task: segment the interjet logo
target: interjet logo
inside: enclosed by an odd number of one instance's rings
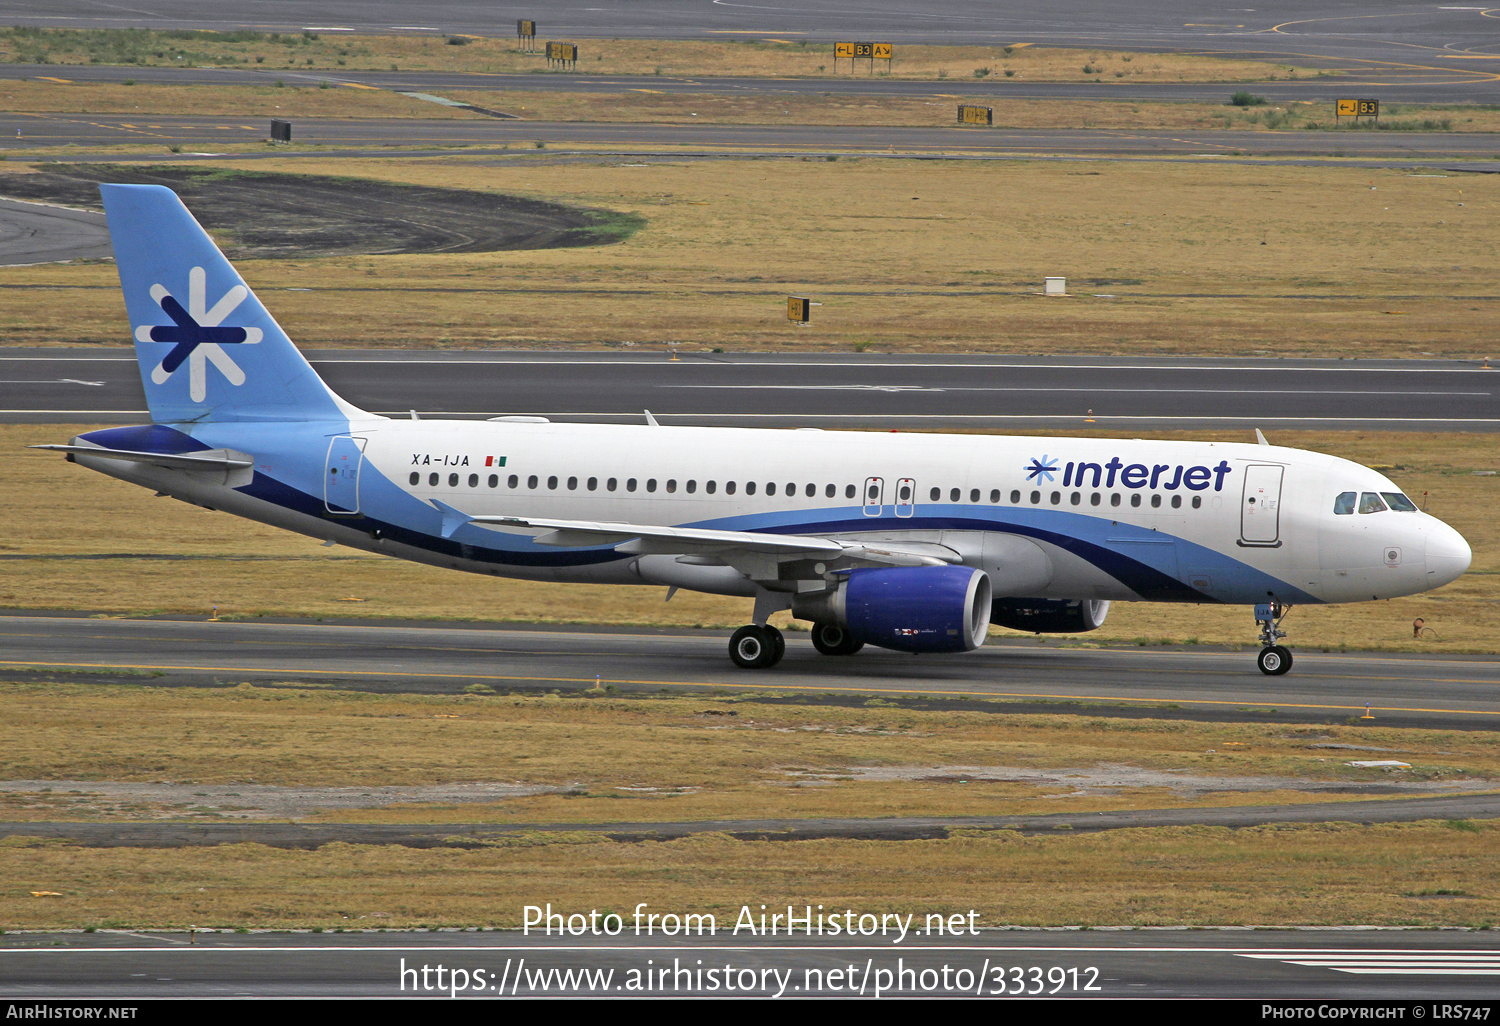
[[[173,325],[138,325],[134,335],[139,342],[169,343],[173,347],[151,373],[151,380],[158,385],[164,384],[185,361],[189,368],[189,392],[193,402],[204,402],[207,392],[207,364],[212,363],[231,384],[237,386],[244,384],[246,375],[222,347],[226,345],[259,343],[264,336],[260,328],[221,327],[222,322],[250,295],[243,283],[234,285],[209,309],[207,305],[206,273],[202,266],[191,268],[188,278],[188,302],[186,310],[161,283],[150,288],[151,297],[173,321]]]
[[[1033,458],[1030,465],[1024,468],[1027,472],[1026,479],[1039,483],[1044,480],[1050,482],[1055,479],[1054,474],[1058,466],[1058,460],[1045,454],[1039,459]]]

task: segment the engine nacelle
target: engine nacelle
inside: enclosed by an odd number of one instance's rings
[[[1034,633],[1082,633],[1097,629],[1105,622],[1110,604],[1108,600],[1058,600],[1005,598],[996,600],[991,604],[990,621],[1003,627]]]
[[[792,608],[794,617],[845,628],[854,639],[871,645],[911,653],[959,652],[973,650],[985,641],[991,604],[991,586],[985,572],[961,565],[852,570],[830,591],[794,596]]]

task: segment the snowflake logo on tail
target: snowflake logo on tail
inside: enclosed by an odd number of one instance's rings
[[[1039,483],[1044,480],[1050,482],[1054,480],[1054,473],[1058,464],[1056,459],[1045,454],[1039,460],[1034,457],[1029,466],[1022,468],[1027,471],[1027,480]]]
[[[164,343],[174,346],[151,373],[151,380],[158,385],[164,384],[185,361],[189,366],[189,395],[194,402],[204,402],[207,392],[207,364],[212,363],[231,384],[237,386],[244,384],[246,375],[222,347],[226,345],[259,343],[264,336],[260,328],[222,327],[222,323],[250,294],[243,284],[234,285],[209,309],[207,305],[206,274],[202,266],[192,268],[189,274],[188,304],[186,308],[161,284],[153,284],[149,293],[174,323],[170,325],[136,327],[135,336],[138,341]]]

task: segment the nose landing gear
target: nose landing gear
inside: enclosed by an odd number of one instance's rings
[[[1289,649],[1277,642],[1286,636],[1286,632],[1280,629],[1280,623],[1290,608],[1274,602],[1256,604],[1254,614],[1260,630],[1260,639],[1263,647],[1257,657],[1257,665],[1261,672],[1267,675],[1282,675],[1289,671],[1293,663],[1293,658]]]

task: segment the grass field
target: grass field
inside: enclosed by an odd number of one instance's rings
[[[967,779],[944,765],[1169,767],[1174,778],[1279,773],[1287,790],[1212,794],[1196,801],[1214,805],[1308,800],[1298,780],[1389,780],[1378,771],[1349,769],[1340,753],[1309,747],[1333,739],[1397,748],[1414,767],[1409,776],[1436,781],[1484,778],[1498,767],[1488,735],[1446,731],[1102,720],[1081,716],[768,704],[756,699],[508,696],[396,697],[249,687],[216,690],[32,684],[0,686],[10,716],[0,726],[7,778],[333,783],[516,780],[567,783],[570,792],[488,806],[432,806],[318,817],[392,822],[657,820],[719,816],[1035,814],[1195,804],[1169,788],[1126,788],[1081,795],[1069,781],[1050,787]],[[17,837],[0,842],[0,924],[7,928],[179,926],[368,928],[431,925],[518,926],[521,905],[544,899],[585,908],[630,908],[637,902],[715,912],[757,901],[982,912],[982,924],[1083,925],[1323,924],[1482,925],[1494,922],[1493,823],[1456,821],[1370,827],[1341,824],[1240,829],[1189,827],[1027,837],[1010,830],[975,830],[932,841],[741,841],[716,833],[670,842],[620,843],[579,833],[538,831],[504,838],[476,851],[331,844],[309,853],[250,844],[175,850],[90,849]],[[6,818],[95,819],[74,794],[7,795]],[[912,768],[906,779],[871,783],[859,770]],[[176,809],[129,818],[204,818]]]
[[[1355,356],[1488,356],[1500,324],[1492,227],[1500,191],[1496,176],[1447,176],[1443,172],[1165,163],[998,163],[783,159],[557,161],[541,150],[513,157],[358,160],[266,160],[232,165],[494,191],[639,214],[648,224],[623,245],[537,252],[246,262],[241,269],[296,340],[307,345],[569,345],[682,343],[689,348],[967,352]],[[0,336],[11,345],[121,342],[123,313],[111,265],[3,267]],[[805,293],[824,303],[807,329],[786,322],[784,296]],[[1067,275],[1073,299],[1037,296],[1044,275]],[[0,163],[0,194],[5,175],[28,173],[26,164]],[[506,297],[499,318],[490,292]]]
[[[553,623],[600,623],[723,628],[743,624],[749,608],[744,600],[682,593],[666,605],[661,588],[566,585],[498,580],[337,549],[322,549],[318,541],[150,495],[144,490],[66,463],[56,455],[24,449],[25,443],[67,441],[79,426],[7,425],[0,428],[0,531],[0,607],[205,614],[218,605],[221,616],[407,617]],[[1288,621],[1293,646],[1307,648],[1369,648],[1434,652],[1500,652],[1500,532],[1490,512],[1500,501],[1500,478],[1471,473],[1497,467],[1492,435],[1422,435],[1393,433],[1275,432],[1277,443],[1325,451],[1379,467],[1467,537],[1476,555],[1469,574],[1436,592],[1378,603],[1299,608]],[[1239,607],[1115,603],[1104,627],[1069,643],[1185,643],[1249,645],[1255,641],[1249,612]],[[1410,623],[1423,616],[1440,640],[1413,642]],[[1161,436],[1240,439],[1239,432],[1198,432]],[[78,559],[82,554],[120,554],[111,559]],[[192,555],[189,561],[155,559],[160,555]]]
[[[151,66],[244,66],[263,71],[415,70],[506,74],[547,72],[545,54],[522,52],[516,39],[428,34],[377,36],[321,32],[291,33],[36,29],[0,29],[0,61],[19,63],[100,64]],[[1011,47],[899,46],[888,73],[895,78],[1012,78],[1024,81],[1174,81],[1241,82],[1316,76],[1322,73],[1293,65],[1219,58],[1204,54],[1142,54],[1115,51],[1038,48],[1021,43]],[[834,68],[832,43],[750,38],[730,41],[581,39],[577,71],[588,74],[790,77],[840,77]],[[854,71],[842,60],[842,77],[869,77],[868,67]],[[880,61],[876,73],[886,74],[886,62]]]

